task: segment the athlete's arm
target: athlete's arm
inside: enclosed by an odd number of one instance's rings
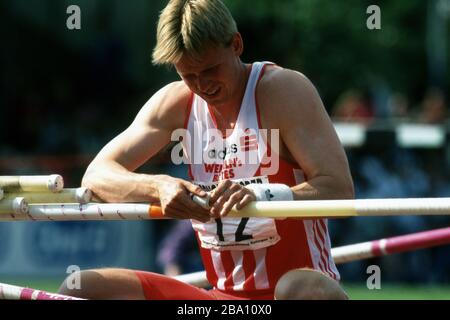
[[[209,218],[209,212],[204,210],[190,199],[189,192],[202,196],[206,195],[200,188],[184,180],[164,175],[153,175],[134,173],[135,170],[169,143],[173,130],[183,127],[188,102],[190,93],[180,81],[164,87],[153,96],[142,108],[130,126],[116,137],[103,148],[88,167],[82,181],[82,185],[92,190],[97,197],[106,202],[160,202],[165,215],[176,218],[194,218],[205,221]]]
[[[281,139],[288,151],[287,158],[292,157],[304,171],[305,178],[304,182],[292,188],[295,200],[322,199],[345,199],[354,197],[353,184],[346,155],[318,93],[311,82],[303,75],[294,71],[276,68],[265,78],[257,92],[261,108],[262,122],[268,124],[268,128],[279,128]]]

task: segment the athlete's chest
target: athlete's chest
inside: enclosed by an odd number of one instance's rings
[[[278,121],[277,111],[277,107],[275,103],[271,102],[267,102],[261,99],[260,98],[258,105],[258,111],[259,125],[262,136],[263,142],[271,148],[272,156],[277,156],[285,160],[292,165],[296,165],[296,161],[286,145],[283,140],[282,133],[280,129],[280,124]],[[286,130],[293,130],[296,128],[289,128]],[[256,95],[257,99],[259,96],[257,90]]]

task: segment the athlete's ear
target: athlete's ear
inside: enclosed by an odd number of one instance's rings
[[[242,37],[240,33],[238,32],[234,34],[232,39],[231,46],[236,56],[241,56],[243,52],[244,46]]]

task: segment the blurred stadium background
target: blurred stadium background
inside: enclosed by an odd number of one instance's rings
[[[336,126],[349,158],[358,198],[419,197],[450,197],[450,149],[448,116],[450,0],[370,1],[291,0],[263,0],[251,1],[225,0],[234,15],[245,42],[244,62],[270,60],[282,66],[302,71],[316,86]],[[135,0],[131,1],[109,0],[0,0],[0,29],[2,44],[0,54],[0,175],[45,174],[58,173],[64,176],[66,187],[78,187],[87,165],[104,144],[126,127],[149,97],[164,84],[178,79],[172,69],[151,66],[151,52],[154,45],[157,18],[166,1]],[[78,265],[82,268],[109,266],[145,269],[160,272],[187,272],[199,270],[199,258],[191,246],[170,246],[164,237],[174,233],[175,222],[150,221],[146,222],[116,222],[0,223],[0,281],[54,291],[65,276],[68,265]],[[446,246],[341,265],[339,269],[345,286],[353,299],[450,299],[450,247]],[[418,217],[353,218],[329,221],[333,247],[446,226],[450,223],[449,217]],[[185,168],[171,165],[168,147],[139,170],[151,173],[165,173],[185,177]],[[373,264],[381,266],[382,290],[368,290],[366,267]],[[73,3],[81,8],[81,30],[68,30],[66,8]],[[375,3],[381,8],[381,30],[368,30],[366,8]]]

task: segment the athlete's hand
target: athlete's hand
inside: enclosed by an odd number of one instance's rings
[[[226,216],[231,210],[235,205],[237,210],[241,209],[251,202],[256,201],[256,197],[254,193],[250,190],[240,185],[239,183],[233,182],[230,180],[224,180],[219,183],[217,187],[210,194],[209,204],[211,207],[210,211],[213,217],[217,218]]]
[[[191,198],[191,194],[203,197],[208,194],[198,186],[184,180],[163,175],[158,178],[159,180],[158,189],[162,212],[163,215],[171,218],[182,219],[194,219],[203,222],[208,222],[211,218],[210,212],[194,202]]]

